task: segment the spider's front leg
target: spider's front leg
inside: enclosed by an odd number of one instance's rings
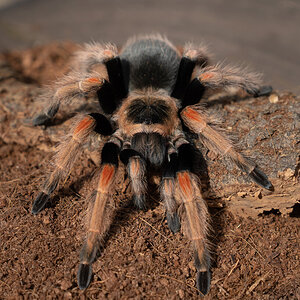
[[[68,175],[78,156],[78,155],[82,149],[82,145],[86,142],[89,136],[94,132],[107,136],[111,134],[113,130],[111,125],[104,115],[94,113],[90,115],[80,116],[72,129],[63,142],[58,146],[56,155],[54,161],[54,169],[47,178],[42,187],[42,191],[38,195],[32,207],[32,213],[35,214],[39,213],[44,207],[48,201],[52,192],[55,190],[59,182]]]
[[[244,172],[249,175],[251,179],[264,188],[270,190],[274,190],[273,186],[266,175],[260,170],[254,162],[248,159],[236,150],[231,142],[210,124],[212,124],[207,115],[203,111],[199,105],[195,105],[193,106],[187,106],[181,113],[182,119],[187,127],[192,131],[198,134],[201,141],[209,150],[222,156],[227,156]]]
[[[97,252],[100,244],[108,230],[112,221],[114,215],[115,207],[111,196],[114,190],[114,183],[118,166],[118,157],[120,149],[119,141],[112,142],[109,142],[104,145],[101,155],[101,163],[100,174],[95,198],[89,223],[87,237],[80,254],[80,263],[77,276],[79,288],[82,289],[86,289],[90,283],[92,275],[92,264],[97,256]]]

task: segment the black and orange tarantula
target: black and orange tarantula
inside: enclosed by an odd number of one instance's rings
[[[206,294],[210,286],[210,255],[207,241],[208,219],[208,210],[200,191],[201,183],[196,174],[193,158],[197,150],[195,143],[199,141],[211,151],[230,158],[237,166],[259,185],[269,190],[273,188],[267,177],[255,164],[237,151],[231,142],[216,129],[202,107],[198,104],[206,90],[234,87],[239,88],[254,96],[265,95],[271,93],[271,87],[260,88],[257,76],[238,69],[218,65],[210,66],[208,56],[204,48],[188,44],[179,51],[167,38],[157,35],[130,39],[120,51],[112,44],[105,45],[97,44],[86,45],[84,49],[78,52],[71,72],[57,82],[46,96],[50,103],[46,109],[33,120],[35,126],[45,124],[55,116],[61,104],[67,103],[75,97],[94,94],[99,100],[99,110],[85,115],[80,115],[67,137],[58,148],[54,163],[54,168],[44,184],[33,205],[32,213],[36,214],[42,210],[60,181],[68,175],[82,147],[93,133],[109,137],[102,148],[100,173],[86,238],[80,254],[80,263],[78,273],[78,283],[81,290],[89,286],[92,274],[92,264],[96,257],[99,244],[108,231],[114,216],[114,207],[111,196],[114,191],[114,184],[120,160],[126,167],[132,187],[134,204],[141,209],[145,208],[147,186],[146,177],[148,170],[155,170],[161,175],[160,194],[166,210],[168,226],[173,233],[180,230],[182,220],[184,231],[192,243],[195,254],[195,264],[197,271],[196,286],[202,294]]]

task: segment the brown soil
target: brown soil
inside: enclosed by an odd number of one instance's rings
[[[147,212],[136,211],[130,201],[130,193],[127,189],[128,183],[119,186],[115,195],[122,203],[100,255],[93,267],[94,275],[90,287],[85,291],[80,291],[77,286],[76,277],[78,257],[85,231],[84,218],[87,205],[85,198],[93,188],[91,178],[96,169],[94,155],[87,149],[79,160],[67,181],[55,194],[46,209],[35,217],[29,212],[41,181],[47,171],[52,149],[62,132],[69,125],[69,120],[45,130],[31,127],[26,121],[37,109],[34,100],[39,92],[38,85],[47,82],[60,72],[66,69],[69,54],[77,46],[66,44],[46,46],[42,48],[8,54],[2,57],[0,69],[0,170],[1,174],[0,185],[0,299],[9,299],[195,299],[199,297],[194,282],[195,274],[189,241],[180,233],[172,235],[167,227],[163,208],[155,196],[150,197],[151,203]],[[206,299],[300,299],[299,204],[289,211],[281,211],[277,207],[258,216],[247,217],[242,210],[231,210],[227,204],[236,195],[243,199],[265,199],[269,194],[252,184],[234,168],[230,174],[219,160],[208,159],[208,172],[210,176],[210,189],[204,191],[210,207],[211,223],[214,231],[209,238],[214,246],[211,290]],[[299,165],[299,143],[297,114],[299,99],[290,94],[280,95],[278,102],[274,103],[267,98],[254,99],[250,98],[232,102],[225,98],[221,101],[211,102],[207,109],[224,117],[227,129],[237,132],[241,147],[248,154],[255,157],[270,176],[275,186],[275,195],[279,202],[286,197],[294,197],[296,202],[300,200],[297,194]],[[268,133],[262,130],[268,124]],[[261,116],[259,122],[255,116]],[[66,119],[59,115],[61,121]]]

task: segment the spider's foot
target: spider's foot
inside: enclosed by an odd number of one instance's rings
[[[211,277],[211,273],[210,271],[206,271],[202,272],[198,271],[197,273],[196,282],[196,286],[199,291],[200,291],[203,296],[207,294],[209,290],[210,286]]]
[[[269,190],[272,191],[274,190],[274,188],[271,182],[269,181],[267,176],[260,170],[256,167],[254,169],[249,175],[251,178],[251,179],[264,188]]]
[[[167,221],[169,229],[173,232],[171,233],[175,233],[179,231],[181,226],[180,220],[178,214],[176,213],[173,214],[167,213]]]
[[[32,210],[32,214],[36,214],[40,212],[45,206],[49,199],[49,195],[42,192],[40,192],[33,204]]]
[[[268,96],[272,93],[273,89],[272,86],[262,86],[253,94],[254,96],[255,97]]]
[[[56,114],[59,108],[59,105],[57,104],[53,105],[51,105],[51,106],[47,111],[36,116],[33,120],[33,124],[34,126],[47,125],[52,119]]]
[[[140,210],[144,210],[145,211],[147,209],[146,204],[146,199],[145,194],[140,194],[142,195],[134,195],[133,198],[134,205]]]
[[[85,289],[89,286],[92,276],[92,266],[89,264],[80,264],[79,267],[77,275],[78,285],[81,290]]]
[[[51,120],[51,118],[45,114],[40,114],[36,116],[33,120],[33,125],[35,126],[39,126],[48,124]]]

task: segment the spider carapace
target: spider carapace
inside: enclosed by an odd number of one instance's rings
[[[206,49],[189,43],[179,50],[167,39],[159,34],[130,39],[120,51],[112,44],[103,45],[96,43],[87,45],[75,55],[72,70],[45,92],[43,96],[49,104],[42,113],[36,116],[33,122],[35,126],[47,124],[55,115],[61,104],[66,104],[74,98],[90,95],[99,100],[99,108],[86,114],[80,114],[75,118],[74,125],[57,149],[52,170],[42,187],[33,205],[32,211],[35,215],[42,210],[60,181],[64,180],[69,173],[82,147],[92,135],[98,134],[107,137],[102,149],[99,178],[91,205],[87,236],[81,251],[78,275],[78,284],[81,290],[89,287],[92,275],[92,266],[101,242],[108,231],[115,213],[111,195],[114,191],[114,184],[118,168],[120,162],[124,164],[130,180],[135,205],[141,209],[146,208],[147,172],[154,168],[161,178],[159,189],[161,200],[164,204],[168,226],[173,233],[182,229],[191,241],[197,270],[196,285],[201,294],[207,294],[210,286],[210,254],[207,240],[208,222],[208,213],[206,204],[201,194],[201,183],[195,171],[194,159],[199,142],[213,152],[229,158],[256,183],[270,191],[273,187],[266,175],[250,160],[237,151],[233,145],[216,127],[211,119],[199,103],[206,91],[225,89],[231,87],[242,89],[253,97],[271,93],[271,87],[261,87],[257,76],[242,69],[219,65],[211,65]]]

